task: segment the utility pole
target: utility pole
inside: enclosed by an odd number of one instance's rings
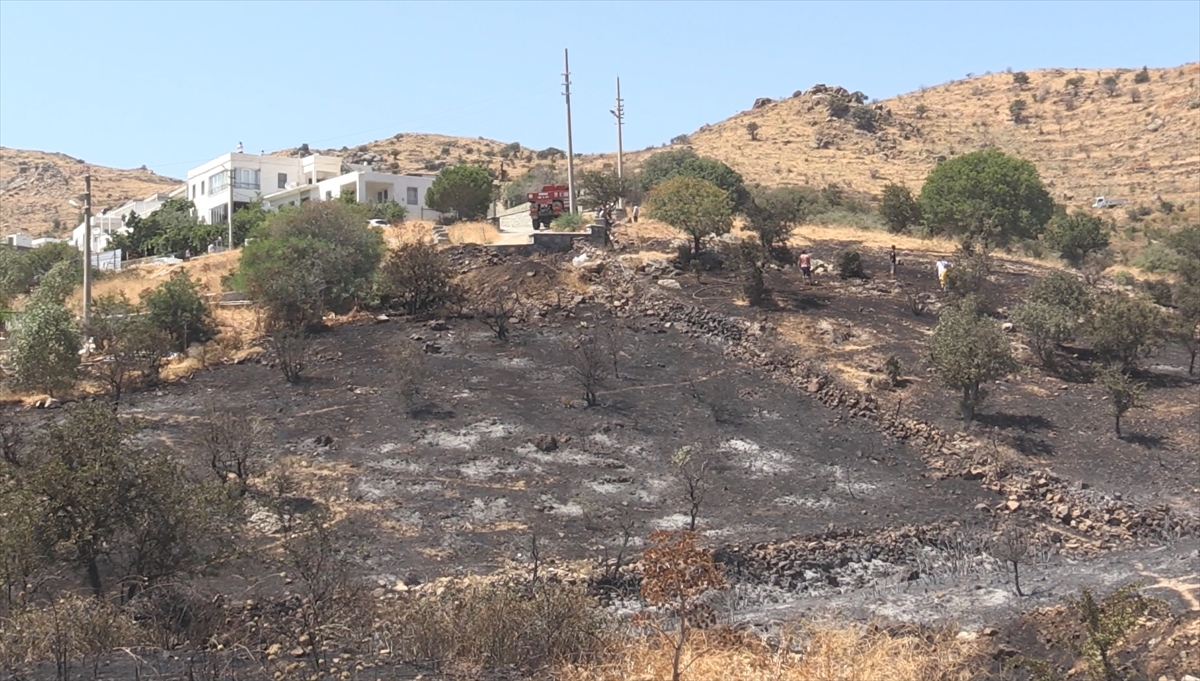
[[[569,55],[565,47],[564,52],[564,93],[566,102],[567,124],[567,158],[568,178],[569,210],[572,214],[576,212],[576,198],[574,172],[574,165],[571,121]]]
[[[620,81],[618,76],[616,82],[616,105],[615,109],[609,111],[615,116],[617,124],[617,172],[618,178],[623,178],[623,155],[622,132],[624,111],[623,106],[623,100],[620,93]],[[618,200],[618,208],[624,208],[624,202],[623,197]]]
[[[234,184],[235,172],[231,159],[231,166],[229,172],[229,197],[227,211],[228,233],[228,242],[225,247],[230,251],[233,247],[233,222],[234,200]]]
[[[83,255],[84,259],[83,280],[82,321],[86,333],[86,329],[90,323],[91,293],[92,246],[91,177],[89,173],[84,175],[85,189],[83,200],[84,222],[85,227]]]

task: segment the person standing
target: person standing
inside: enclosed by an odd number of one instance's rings
[[[802,249],[798,260],[798,264],[804,278],[811,287],[813,282],[811,272],[811,257],[806,249]]]
[[[890,259],[890,271],[892,279],[896,279],[897,265],[897,251],[895,245],[892,245],[891,247],[889,259]]]
[[[944,291],[946,287],[946,282],[948,270],[950,267],[950,263],[943,258],[942,258],[937,261],[935,266],[939,283],[942,290]]]

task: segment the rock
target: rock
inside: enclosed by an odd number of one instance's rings
[[[41,400],[35,403],[35,408],[42,409],[55,409],[60,407],[61,403],[57,398],[48,397],[44,400]]]
[[[275,643],[268,647],[266,651],[267,655],[270,657],[278,656],[281,651],[282,653],[282,647],[280,643]]]
[[[1200,681],[1200,679],[1195,676],[1188,674],[1186,674],[1180,678],[1180,681]]]
[[[983,479],[986,473],[986,469],[984,467],[977,465],[973,465],[967,472],[962,475],[963,480],[972,481]]]
[[[304,649],[300,647],[297,647],[289,651],[289,655],[293,657],[298,658],[304,657],[305,653]]]
[[[539,434],[535,439],[533,443],[538,450],[547,453],[555,451],[559,448],[559,442],[556,436],[549,434]]]
[[[1014,324],[1011,322],[1005,322],[1001,325],[1002,331],[1010,333],[1014,331]]]
[[[448,327],[445,321],[440,319],[438,320],[432,320],[427,324],[427,328],[433,331],[446,331]]]
[[[1147,130],[1151,132],[1156,132],[1162,128],[1165,122],[1160,118],[1154,118],[1147,126]]]
[[[441,346],[435,343],[431,342],[426,342],[423,346],[423,351],[428,354],[440,354],[442,350]]]
[[[667,289],[676,290],[681,290],[681,286],[677,280],[673,279],[661,279],[656,282],[659,286]]]
[[[386,314],[380,314],[375,317],[374,320],[377,323],[385,323],[391,320]]]
[[[333,438],[327,434],[325,435],[318,436],[312,441],[317,445],[323,447],[327,447],[331,446],[333,442]]]
[[[1021,505],[1021,502],[1017,500],[1010,500],[1006,502],[1006,506],[1007,510],[1011,511],[1015,511],[1019,509]]]
[[[814,378],[809,380],[806,388],[809,393],[816,393],[820,391],[822,386],[820,378]]]
[[[752,109],[759,109],[774,103],[774,99],[762,97],[764,98],[757,98],[753,104]]]

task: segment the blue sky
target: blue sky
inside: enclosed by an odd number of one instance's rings
[[[118,167],[146,166],[178,178],[190,167],[244,143],[247,151],[274,150],[307,142],[315,148],[355,145],[401,132],[430,132],[519,142],[532,148],[565,147],[565,116],[561,91],[563,47],[570,48],[576,152],[614,151],[614,78],[620,75],[626,104],[625,147],[630,150],[656,145],[749,108],[756,97],[781,97],[819,82],[860,90],[880,99],[978,72],[1059,67],[1101,68],[1174,66],[1200,60],[1200,2],[731,3],[500,3],[204,2],[108,3],[0,2],[0,146],[63,152],[93,163]]]

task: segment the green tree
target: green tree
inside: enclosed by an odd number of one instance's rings
[[[81,261],[73,260],[58,262],[39,278],[37,285],[33,291],[31,299],[45,300],[59,304],[63,304],[82,282],[83,269]]]
[[[758,123],[753,121],[746,124],[745,128],[749,135],[751,141],[758,141],[757,134],[760,128]]]
[[[879,211],[893,233],[903,233],[921,222],[921,214],[920,205],[906,186],[889,184],[884,187],[879,204]]]
[[[942,312],[929,341],[929,354],[940,381],[947,387],[961,392],[960,407],[964,421],[973,420],[976,409],[983,401],[987,394],[982,386],[986,383],[1013,373],[1016,369],[1008,341],[998,326],[984,315],[972,300],[967,300]]]
[[[1096,678],[1105,681],[1114,681],[1121,678],[1112,658],[1113,650],[1138,623],[1144,615],[1155,607],[1157,602],[1140,594],[1135,583],[1119,589],[1098,603],[1090,590],[1084,588],[1080,598],[1071,600],[1071,604],[1085,628],[1082,650],[1090,672]]]
[[[645,206],[648,217],[664,222],[684,232],[691,238],[693,255],[701,252],[704,239],[709,236],[716,236],[728,233],[732,226],[732,205],[727,192],[709,181],[689,176],[678,176],[665,180],[657,185],[647,196]]]
[[[1062,256],[1072,267],[1079,268],[1090,253],[1101,251],[1109,246],[1109,228],[1102,218],[1077,210],[1069,215],[1060,214],[1051,219],[1046,228],[1044,235],[1045,242]]]
[[[432,244],[418,242],[404,245],[393,251],[383,265],[381,275],[386,297],[400,304],[410,316],[442,306],[456,297],[456,290],[452,283],[455,273],[451,262]]]
[[[1077,95],[1080,87],[1084,84],[1085,80],[1084,76],[1075,76],[1067,79],[1065,82],[1066,87],[1071,91],[1073,95]]]
[[[143,295],[142,300],[146,308],[147,318],[151,324],[169,335],[176,350],[183,352],[192,342],[204,342],[213,336],[214,328],[210,312],[201,295],[198,281],[192,279],[186,271],[181,269],[175,272],[169,280]]]
[[[1029,84],[1030,80],[1028,74],[1023,71],[1018,71],[1011,74],[1014,84],[1021,88],[1023,88]]]
[[[29,389],[42,389],[52,396],[58,390],[68,388],[73,384],[76,370],[79,365],[80,335],[74,317],[61,303],[35,296],[28,303],[24,311],[15,318],[8,348],[9,358],[16,385]]]
[[[196,253],[201,253],[218,238],[226,235],[227,227],[223,224],[212,225],[201,223],[195,214],[195,205],[188,199],[169,199],[161,207],[144,218],[132,213],[126,217],[124,226],[127,231],[116,236],[112,247],[122,249],[126,257],[135,257],[176,254],[181,255],[189,249]]]
[[[1053,201],[1031,162],[1007,155],[997,149],[987,149],[968,154],[940,163],[929,175],[919,197],[925,222],[935,234],[948,234],[959,238],[966,244],[977,244],[985,247],[1004,244],[1013,239],[1036,237],[1053,214]]]
[[[272,213],[264,208],[262,199],[256,199],[249,204],[235,211],[233,217],[233,233],[234,245],[243,244],[248,236],[255,234],[268,220]]]
[[[1031,349],[1043,364],[1048,366],[1053,363],[1055,353],[1060,344],[1074,337],[1076,326],[1075,316],[1067,308],[1043,302],[1027,301],[1019,304],[1013,308],[1010,316],[1014,324],[1028,336]]]
[[[865,105],[859,105],[852,108],[847,116],[857,129],[867,132],[872,133],[876,131],[880,118],[879,114],[873,107]]]
[[[590,170],[581,172],[576,179],[576,187],[580,204],[583,208],[591,210],[599,208],[603,209],[615,206],[619,200],[625,198],[628,191],[628,183],[626,179],[617,176],[615,172]]]
[[[1091,311],[1094,305],[1094,296],[1088,288],[1078,277],[1063,271],[1053,271],[1038,280],[1030,287],[1027,297],[1029,301],[1064,308],[1077,318]]]
[[[302,327],[317,323],[326,310],[343,313],[352,308],[371,288],[374,275],[385,249],[381,232],[366,225],[364,207],[328,201],[307,203],[298,210],[273,214],[263,229],[263,237],[254,241],[243,250],[239,263],[238,276],[243,290],[262,305],[271,322]]]
[[[643,163],[640,178],[644,190],[649,191],[670,178],[681,176],[705,180],[725,191],[734,211],[743,211],[751,198],[742,177],[722,161],[699,156],[688,147],[660,152],[651,156]]]
[[[781,249],[786,249],[788,240],[793,230],[816,212],[822,200],[819,195],[813,188],[789,186],[771,188],[755,185],[751,190],[751,200],[746,207],[747,227],[758,236],[760,245],[767,253],[777,256],[782,256]]]
[[[401,223],[405,220],[407,213],[406,207],[393,200],[389,200],[370,204],[371,218],[376,219],[383,220],[389,224],[393,225]]]
[[[1101,89],[1103,90],[1111,97],[1115,95],[1119,87],[1119,78],[1115,75],[1108,75],[1101,82]]]
[[[1160,345],[1165,331],[1165,320],[1158,308],[1146,300],[1123,295],[1115,295],[1100,298],[1087,325],[1087,335],[1096,354],[1127,371],[1136,367],[1138,361]]]
[[[426,205],[433,210],[443,213],[454,213],[461,219],[467,220],[481,218],[486,214],[493,195],[493,187],[491,175],[485,168],[469,165],[460,165],[447,168],[441,171],[426,193]]]
[[[1124,372],[1113,367],[1099,374],[1098,382],[1104,390],[1108,400],[1110,410],[1114,418],[1115,435],[1122,437],[1121,420],[1125,413],[1131,409],[1139,406],[1144,390],[1143,384],[1134,380]]]
[[[1135,74],[1134,81],[1135,84],[1142,84],[1149,83],[1151,79],[1148,69],[1145,65],[1142,70]]]

